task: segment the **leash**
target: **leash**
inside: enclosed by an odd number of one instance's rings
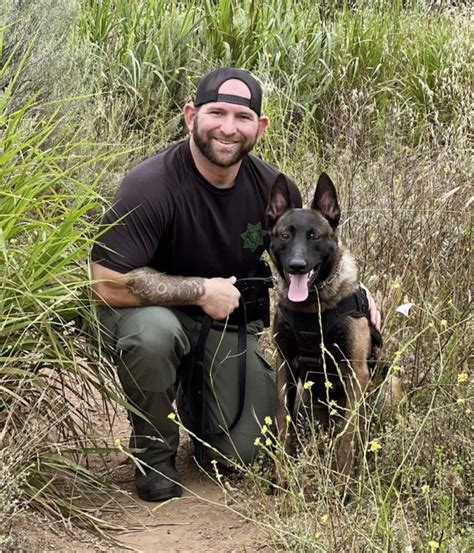
[[[250,277],[238,279],[234,285],[240,290],[239,306],[232,315],[232,320],[231,324],[237,326],[237,346],[238,396],[238,406],[236,414],[233,420],[227,427],[228,432],[232,431],[240,421],[244,409],[245,399],[247,358],[247,332],[248,312],[263,314],[262,319],[265,326],[269,326],[269,293],[263,294],[251,284],[260,283],[268,289],[274,285],[274,279],[271,275],[267,277]],[[206,374],[204,363],[205,345],[211,329],[215,321],[209,315],[200,316],[201,328],[197,342],[190,357],[190,375],[186,392],[190,407],[193,430],[199,437],[205,440],[209,433],[205,428],[206,414]],[[254,297],[245,302],[245,292],[254,290]]]

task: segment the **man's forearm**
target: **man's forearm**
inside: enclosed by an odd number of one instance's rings
[[[157,271],[149,267],[143,267],[130,271],[126,276],[126,280],[125,284],[129,294],[133,295],[138,301],[140,305],[147,306],[152,305],[171,306],[190,305],[197,304],[199,300],[205,293],[204,278],[198,277],[185,277],[168,275]]]
[[[218,277],[211,278],[174,276],[165,274],[148,267],[141,267],[124,274],[115,271],[95,262],[92,266],[92,284],[95,295],[100,302],[113,307],[132,307],[151,306],[155,305],[168,307],[188,305],[199,305],[205,313],[217,320],[223,320],[239,306],[240,293],[235,286],[236,276],[226,278]]]

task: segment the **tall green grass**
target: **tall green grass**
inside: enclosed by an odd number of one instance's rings
[[[49,515],[102,531],[108,523],[100,524],[86,507],[103,497],[110,486],[87,469],[82,462],[86,456],[104,446],[91,418],[91,407],[120,401],[104,357],[82,329],[83,322],[94,324],[89,288],[88,255],[96,230],[97,220],[106,204],[97,191],[100,172],[89,183],[84,179],[91,176],[90,167],[100,163],[103,172],[116,154],[96,154],[95,146],[80,137],[80,127],[70,129],[56,113],[44,116],[34,97],[21,106],[13,100],[28,59],[27,51],[2,94],[0,105],[0,306],[0,500],[1,544],[7,546],[6,534],[19,510],[33,507]],[[10,55],[5,64],[12,63]]]
[[[383,142],[386,131],[395,132],[407,144],[417,144],[427,136],[436,140],[444,140],[468,108],[469,83],[472,79],[472,28],[465,25],[470,15],[459,10],[438,9],[419,2],[361,2],[356,9],[341,1],[339,10],[331,2],[267,2],[220,0],[216,2],[114,2],[112,11],[110,2],[83,2],[82,7],[80,33],[84,41],[93,44],[103,77],[97,84],[98,90],[109,98],[104,114],[110,124],[117,116],[117,105],[122,107],[121,115],[129,124],[129,130],[155,131],[159,125],[156,120],[179,112],[184,102],[192,98],[192,86],[205,69],[225,64],[241,66],[256,72],[264,82],[269,93],[269,106],[276,97],[285,96],[289,104],[283,123],[298,124],[303,114],[311,115],[320,141],[344,140],[349,128],[360,125],[372,143]]]

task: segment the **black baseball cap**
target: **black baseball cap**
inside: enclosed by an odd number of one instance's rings
[[[263,93],[260,85],[256,79],[246,70],[233,67],[226,67],[216,69],[204,75],[198,85],[194,105],[197,107],[210,102],[223,102],[232,103],[245,106],[251,109],[259,116],[261,115],[262,99]],[[241,96],[229,94],[219,94],[219,89],[223,83],[231,79],[237,79],[243,82],[249,88],[251,97],[245,98]]]

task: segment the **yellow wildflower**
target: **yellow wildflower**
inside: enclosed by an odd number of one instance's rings
[[[321,521],[324,525],[329,519],[329,515],[326,513],[321,516]]]
[[[260,446],[261,445],[261,441],[259,437],[257,437],[254,442],[255,447],[256,446]]]
[[[331,382],[328,380],[326,380],[325,383],[325,387],[328,389],[332,388],[333,386],[332,382]]]
[[[463,398],[458,398],[456,402],[458,405],[462,405],[464,404],[466,400]]]
[[[378,440],[374,439],[375,440],[370,441],[368,445],[369,445],[369,451],[375,453],[377,453],[382,447]]]
[[[264,424],[261,428],[261,432],[264,436],[268,431],[268,427]]]
[[[291,419],[290,415],[286,415],[286,421],[287,423],[291,423]]]
[[[173,412],[172,412],[168,414],[167,418],[173,421],[176,419],[176,414]]]
[[[217,460],[213,459],[210,461],[211,464],[215,466],[216,464],[217,466]]]
[[[393,282],[391,286],[392,289],[400,289],[401,287],[400,283],[398,282]]]
[[[269,426],[272,425],[273,422],[271,417],[270,416],[266,416],[264,420],[265,424]]]
[[[457,382],[459,383],[463,383],[467,381],[468,377],[467,373],[459,373],[457,377]]]
[[[311,389],[314,384],[314,382],[309,380],[304,383],[304,389],[308,389],[307,390]]]
[[[426,484],[424,484],[421,488],[421,490],[424,495],[428,495],[430,491],[430,486]]]
[[[428,542],[428,546],[430,547],[431,551],[433,551],[439,549],[440,546],[438,542],[433,540]]]
[[[270,438],[268,437],[265,442],[266,447],[267,446],[271,446],[272,444],[272,442]]]
[[[122,447],[121,442],[122,441],[118,438],[117,437],[114,441],[114,447],[118,449],[120,449]]]

